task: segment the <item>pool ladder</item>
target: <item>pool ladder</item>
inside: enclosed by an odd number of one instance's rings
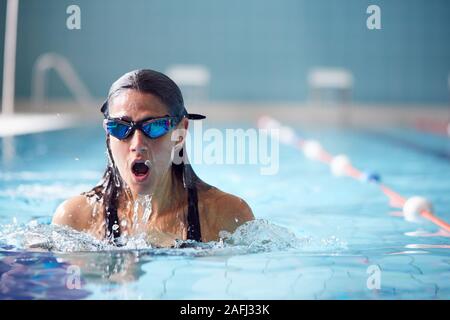
[[[48,71],[54,69],[74,96],[75,100],[84,108],[87,109],[94,104],[93,99],[87,88],[81,80],[75,70],[67,59],[61,55],[49,52],[38,57],[33,67],[32,76],[32,104],[34,109],[38,110],[46,105],[46,101],[45,97],[46,85],[45,77]]]

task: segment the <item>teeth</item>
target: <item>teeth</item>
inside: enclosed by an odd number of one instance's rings
[[[145,163],[145,164],[149,169],[151,166],[151,164],[150,160],[146,160]]]

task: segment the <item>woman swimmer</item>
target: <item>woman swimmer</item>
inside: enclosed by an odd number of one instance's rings
[[[156,246],[172,246],[177,239],[184,240],[207,241],[219,240],[219,232],[223,230],[232,232],[240,225],[254,218],[252,211],[245,201],[236,196],[224,192],[207,184],[198,178],[188,162],[184,146],[189,120],[204,119],[202,115],[187,113],[180,90],[176,84],[164,74],[151,70],[135,70],[124,75],[114,82],[109,91],[108,97],[101,109],[105,117],[106,143],[109,161],[102,180],[91,190],[67,200],[58,207],[54,215],[52,223],[71,227],[77,230],[87,232],[100,239],[108,239],[119,245],[126,236],[146,235],[147,241]],[[182,161],[174,161],[175,157]]]

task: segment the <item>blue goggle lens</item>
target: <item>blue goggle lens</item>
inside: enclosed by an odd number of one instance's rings
[[[164,135],[169,131],[171,127],[171,123],[170,119],[159,119],[142,125],[142,129],[146,135],[153,139],[160,137]]]
[[[115,121],[108,121],[106,125],[106,126],[108,133],[115,137],[119,139],[125,139],[127,136],[130,129],[130,126],[124,125],[126,124],[119,123]]]

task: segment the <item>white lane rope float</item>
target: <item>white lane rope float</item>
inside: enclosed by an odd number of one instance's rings
[[[258,127],[267,130],[275,129],[279,130],[280,142],[299,149],[307,158],[325,163],[329,166],[333,175],[338,177],[343,176],[348,176],[357,180],[364,181],[378,185],[383,193],[388,197],[390,206],[396,208],[401,209],[405,220],[411,222],[420,222],[422,218],[427,220],[439,227],[444,231],[450,233],[450,224],[434,215],[433,207],[430,201],[423,197],[419,196],[413,196],[407,199],[382,183],[380,174],[372,172],[363,172],[354,167],[347,155],[341,154],[335,156],[327,152],[319,142],[315,140],[307,140],[303,139],[296,134],[295,130],[288,126],[283,125],[276,120],[268,116],[263,116],[258,119]]]

